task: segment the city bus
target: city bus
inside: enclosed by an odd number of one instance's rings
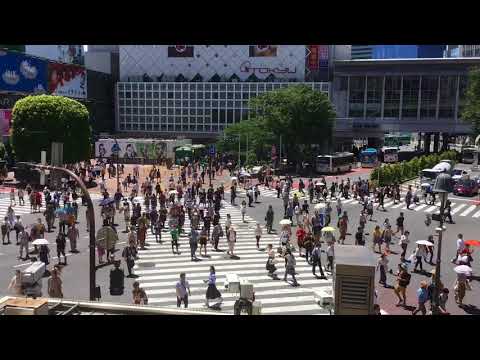
[[[376,149],[371,148],[367,148],[367,149],[360,152],[360,158],[361,166],[364,167],[373,167],[371,168],[377,167],[379,162],[378,159],[378,153]]]
[[[384,138],[384,145],[389,147],[398,146],[409,145],[411,142],[411,135],[407,134],[400,135],[386,134]]]
[[[337,173],[349,171],[354,167],[355,161],[355,157],[353,153],[347,152],[341,152],[339,153],[335,153],[331,155],[321,155],[317,156],[316,163],[316,171],[319,173]]]
[[[474,147],[463,147],[461,151],[461,155],[462,163],[469,164],[473,164],[475,160],[475,156],[477,152],[477,149]]]
[[[399,161],[399,151],[398,147],[388,147],[386,146],[381,149],[383,156],[383,162],[386,163],[395,163]]]

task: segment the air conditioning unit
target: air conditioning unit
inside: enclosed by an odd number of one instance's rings
[[[317,302],[320,306],[325,308],[328,307],[333,306],[333,289],[331,288],[326,288],[315,292],[314,296],[315,302]]]
[[[240,285],[240,298],[246,299],[249,300],[253,300],[254,294],[254,285],[246,280],[241,280]]]
[[[233,293],[239,293],[240,291],[240,279],[237,274],[229,273],[227,274],[226,275],[226,279],[224,285],[228,292]]]
[[[334,307],[336,315],[366,315],[373,314],[374,296],[375,289],[376,257],[371,249],[363,246],[347,245],[338,245],[335,249],[334,280]]]
[[[28,285],[32,285],[36,283],[43,278],[43,276],[45,272],[45,263],[38,261],[33,263],[27,268],[22,272],[22,283]]]

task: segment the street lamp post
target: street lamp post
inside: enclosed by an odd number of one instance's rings
[[[89,193],[83,181],[73,172],[65,168],[61,167],[46,165],[24,162],[20,162],[19,165],[24,165],[28,167],[43,170],[58,171],[66,174],[72,177],[77,182],[86,198],[87,202],[88,212],[89,215],[87,221],[89,221],[89,253],[90,261],[89,268],[90,272],[89,281],[89,295],[90,301],[94,301],[96,298],[96,265],[95,248],[96,244],[95,231],[95,221],[93,203]]]
[[[435,270],[433,302],[432,314],[436,315],[440,314],[440,306],[439,302],[440,288],[441,254],[443,234],[444,228],[444,214],[447,198],[448,200],[448,193],[452,191],[452,180],[450,175],[444,172],[437,177],[433,190],[435,192],[439,193],[441,198],[439,222],[440,222],[440,226],[435,230],[438,234],[438,239],[437,254]]]

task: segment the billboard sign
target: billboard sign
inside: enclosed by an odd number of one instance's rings
[[[23,54],[0,50],[0,90],[4,91],[26,93],[45,93],[47,88],[47,65],[46,61]]]
[[[2,132],[3,136],[9,136],[10,134],[11,125],[12,119],[12,109],[0,109],[0,124],[2,124],[3,131]]]
[[[176,45],[172,46],[168,46],[168,57],[179,58],[193,58],[194,56],[194,46],[186,45]]]
[[[83,99],[87,98],[87,73],[86,69],[80,66],[67,64],[55,63],[50,62],[48,65],[49,91],[53,95],[58,95],[75,98],[79,98]]]
[[[250,45],[249,48],[249,57],[276,57],[277,55],[277,45]]]

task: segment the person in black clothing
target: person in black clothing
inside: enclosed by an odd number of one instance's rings
[[[396,235],[400,230],[402,236],[404,233],[404,216],[403,212],[401,212],[399,217],[396,220],[397,229],[394,234]]]
[[[445,210],[444,215],[445,213],[445,218],[448,218],[448,221],[452,224],[454,224],[454,222],[452,218],[451,211],[451,201],[449,200],[447,200],[445,206]]]
[[[363,229],[362,227],[358,227],[357,231],[355,235],[355,245],[365,246],[365,242],[363,234]]]
[[[132,242],[129,246],[125,247],[122,253],[122,256],[125,260],[127,265],[128,273],[128,277],[132,277],[132,273],[131,271],[135,264],[135,259],[137,255],[137,251],[134,244]]]
[[[313,250],[311,255],[312,261],[312,271],[313,275],[317,276],[315,272],[316,266],[318,265],[321,274],[320,279],[326,279],[326,277],[323,271],[322,265],[321,262],[321,246],[320,242],[316,242]]]
[[[384,212],[385,211],[384,204],[384,199],[385,195],[383,191],[381,190],[378,197],[379,202],[377,207],[377,211],[381,205],[382,208]]]
[[[58,265],[63,264],[60,262],[60,258],[62,254],[64,258],[64,260],[63,265],[67,265],[67,261],[65,252],[66,244],[66,238],[64,234],[60,232],[57,237],[56,239],[57,251]]]
[[[115,268],[110,271],[110,295],[114,296],[118,296],[123,294],[124,290],[124,277],[125,277],[123,269],[120,269],[120,260],[118,260],[114,262],[114,267]]]

